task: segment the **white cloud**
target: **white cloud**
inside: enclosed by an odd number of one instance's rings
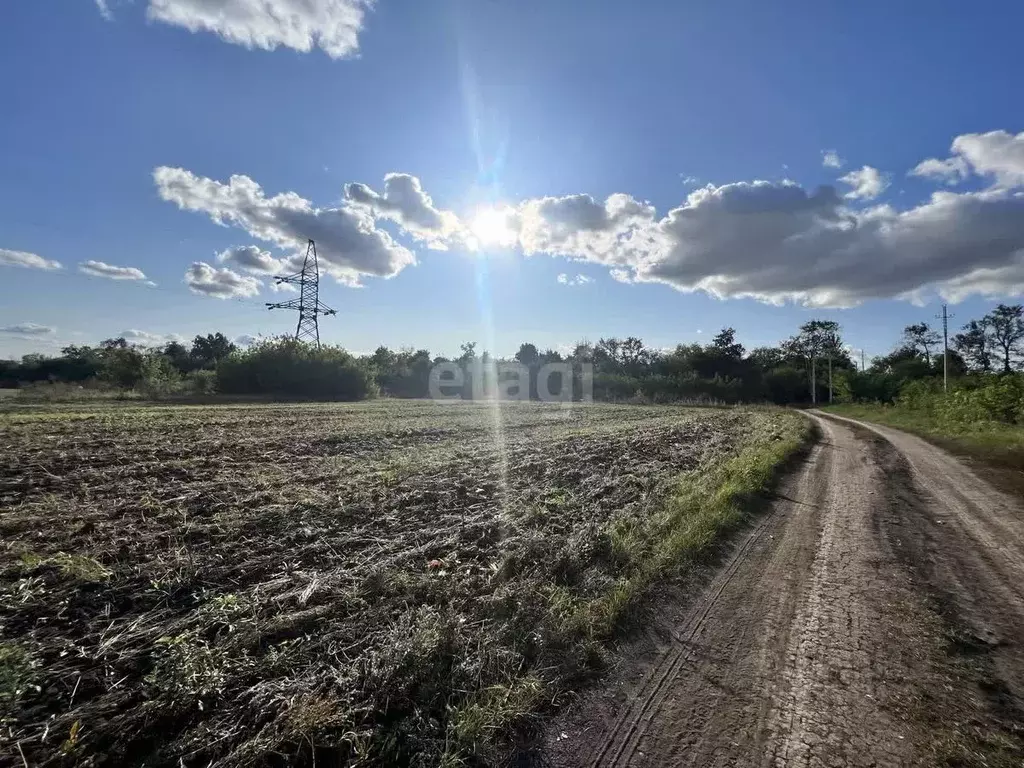
[[[95,0],[96,5],[101,15],[106,21],[113,21],[113,14],[109,7],[107,0]]]
[[[957,299],[972,293],[996,292],[999,286],[1024,293],[1024,268],[1019,266],[1024,244],[1024,198],[1000,190],[965,194],[937,191],[925,204],[900,212],[885,204],[862,210],[849,208],[831,186],[809,192],[792,182],[754,181],[702,188],[691,193],[683,204],[658,220],[650,208],[638,210],[628,226],[607,223],[615,218],[599,215],[601,206],[573,204],[587,215],[568,216],[563,208],[528,201],[520,207],[538,218],[521,243],[524,251],[549,253],[611,266],[613,278],[625,282],[662,282],[684,291],[703,291],[718,298],[749,297],[775,304],[791,301],[814,306],[851,306],[871,298],[910,298],[913,292],[930,288]],[[539,230],[546,237],[530,239]]]
[[[23,323],[4,327],[0,327],[0,333],[13,335],[26,336],[42,336],[52,334],[56,331],[54,328],[33,323]]]
[[[413,253],[393,240],[388,233],[376,227],[373,215],[363,206],[344,204],[338,208],[318,208],[294,192],[282,193],[268,199],[259,184],[247,176],[235,175],[226,183],[199,176],[180,168],[160,167],[154,171],[154,179],[161,197],[185,210],[203,212],[219,224],[233,224],[254,237],[292,251],[304,250],[308,239],[316,240],[321,270],[350,285],[358,285],[362,275],[391,277],[416,261]]]
[[[966,160],[978,175],[993,175],[1000,185],[1011,187],[1024,185],[1024,131],[1015,135],[1000,130],[981,134],[967,134],[959,136],[952,142],[952,151]]]
[[[700,179],[694,176],[688,175],[680,174],[681,183],[685,186],[694,186],[699,184]]]
[[[465,236],[461,222],[453,212],[436,209],[431,198],[422,188],[420,180],[412,175],[400,173],[390,173],[385,176],[384,191],[381,195],[363,183],[351,183],[345,185],[345,198],[356,207],[367,210],[373,217],[393,220],[415,238],[437,249],[446,249],[448,242],[454,239],[461,243]]]
[[[960,157],[952,157],[945,160],[940,160],[933,158],[924,160],[908,173],[908,175],[938,180],[952,187],[969,176],[969,169],[965,160]]]
[[[610,276],[616,281],[628,284],[633,282],[632,275],[628,269],[614,268],[610,270]]]
[[[828,168],[839,169],[846,163],[839,155],[835,149],[828,149],[826,150],[822,150],[822,165]]]
[[[91,276],[101,277],[113,280],[140,281],[147,281],[146,275],[140,269],[132,267],[123,267],[111,265],[99,261],[89,260],[79,264],[78,268],[80,272]]]
[[[274,274],[284,271],[285,263],[281,260],[274,258],[269,251],[262,250],[256,246],[250,245],[248,246],[238,246],[227,249],[217,255],[216,260],[220,263],[230,263],[252,273],[263,274]]]
[[[156,334],[141,330],[135,329],[127,329],[120,332],[115,338],[120,337],[131,343],[146,346],[162,346],[170,342],[175,341],[180,343],[184,341],[183,337],[177,334]]]
[[[967,178],[971,172],[980,176],[992,176],[998,185],[1010,188],[1024,185],[1024,131],[1015,135],[1003,130],[965,134],[955,137],[951,145],[952,156],[944,160],[929,158],[922,162],[911,171],[910,175],[932,178],[951,185]]]
[[[1024,193],[1007,185],[1015,178],[1017,137],[1000,131],[955,141],[957,157],[1001,181],[990,189],[965,193],[940,190],[918,205],[899,210],[894,204],[862,205],[886,190],[890,178],[869,165],[842,177],[851,188],[844,197],[829,185],[810,191],[791,181],[749,181],[694,189],[680,205],[660,217],[651,205],[624,194],[614,194],[600,202],[586,194],[536,198],[481,211],[470,229],[501,236],[528,256],[539,254],[605,265],[613,279],[625,283],[660,282],[682,291],[702,291],[718,298],[747,297],[770,303],[796,302],[811,306],[851,306],[873,298],[895,298],[921,301],[936,292],[955,301],[969,295],[1024,295]],[[236,175],[227,184],[202,178],[181,169],[159,168],[154,174],[161,195],[184,209],[202,211],[219,223],[236,225],[258,238],[296,253],[310,236],[317,240],[322,268],[345,279],[369,274],[389,277],[415,261],[413,255],[375,225],[384,217],[414,236],[454,245],[467,227],[450,224],[413,176],[389,174],[382,194],[362,185],[349,185],[340,208],[319,209],[293,192],[268,198],[250,178]],[[191,269],[206,282],[221,285],[217,270],[200,262]],[[558,280],[565,285],[578,284],[568,269]],[[234,288],[206,288],[212,295],[231,295]],[[222,269],[237,280],[249,279]]]
[[[57,270],[62,268],[61,262],[46,259],[36,254],[27,252],[4,249],[0,249],[0,266],[14,266],[47,270]]]
[[[242,348],[252,346],[260,341],[260,337],[248,334],[243,334],[233,338],[233,343],[237,346]]]
[[[571,286],[581,286],[593,282],[593,279],[583,274],[578,274],[574,276],[571,276],[565,273],[562,273],[557,276],[557,281],[561,284]]]
[[[627,262],[630,257],[629,245],[638,227],[654,217],[654,208],[625,194],[613,194],[602,205],[588,195],[581,194],[556,198],[550,197],[528,200],[519,206],[516,221],[520,244],[527,255],[542,253],[614,264]]]
[[[204,262],[194,262],[185,273],[185,281],[191,291],[195,293],[224,299],[228,298],[245,297],[258,295],[261,285],[260,281],[252,277],[241,275],[228,268],[218,269]]]
[[[332,58],[347,58],[357,54],[366,11],[373,8],[375,0],[149,0],[148,15],[150,19],[185,28],[192,32],[203,31],[214,33],[227,42],[251,48],[270,50],[283,46],[307,53],[317,46]]]
[[[661,246],[636,267],[638,280],[661,280],[684,290],[700,289],[717,296],[749,296],[775,303],[790,300],[821,306],[849,306],[870,298],[900,297],[933,284],[940,292],[957,285],[958,296],[981,291],[982,285],[971,273],[980,268],[1001,267],[1013,262],[1024,245],[1024,199],[992,193],[958,194],[937,191],[928,202],[901,213],[885,205],[858,212],[844,208],[831,188],[825,187],[810,195],[796,185],[776,185],[762,182],[751,185],[726,185],[699,199],[692,197],[684,207],[671,212],[657,225]]]
[[[865,165],[861,169],[852,171],[840,177],[839,181],[853,187],[844,196],[849,199],[859,199],[868,200],[876,198],[890,186],[889,176],[870,166]]]

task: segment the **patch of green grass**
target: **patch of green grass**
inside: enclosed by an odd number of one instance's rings
[[[59,552],[53,556],[45,557],[30,553],[23,553],[20,558],[22,566],[29,571],[42,566],[53,566],[59,569],[64,576],[86,582],[102,582],[110,577],[112,572],[94,558],[83,555]]]
[[[954,453],[976,459],[994,467],[1019,471],[1024,470],[1024,428],[992,422],[977,422],[969,424],[961,424],[942,421],[926,412],[891,406],[845,404],[826,407],[825,412],[891,426],[916,434],[949,450]]]
[[[11,642],[0,642],[0,702],[6,703],[16,701],[31,686],[36,665],[29,652],[21,645]]]
[[[649,521],[631,524],[620,520],[609,531],[616,559],[624,563],[624,574],[607,594],[589,606],[590,634],[601,637],[614,633],[656,582],[678,575],[687,568],[708,558],[723,536],[734,530],[748,517],[752,500],[769,489],[786,462],[809,442],[812,425],[789,414],[766,413],[758,416],[774,423],[761,425],[736,456],[705,471],[683,473],[657,516]]]

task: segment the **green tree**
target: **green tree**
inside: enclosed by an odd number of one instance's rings
[[[515,359],[522,364],[528,366],[533,366],[539,361],[540,357],[536,346],[531,343],[523,343],[515,354]]]
[[[919,348],[924,359],[931,364],[931,348],[938,344],[941,340],[941,336],[935,331],[930,328],[927,323],[921,322],[922,323],[912,324],[905,327],[903,333],[903,338],[907,346],[917,349]]]
[[[145,380],[147,371],[147,359],[143,352],[126,344],[122,346],[116,342],[125,340],[120,339],[108,346],[104,343],[100,378],[115,387],[123,389],[134,389]]]
[[[783,349],[791,357],[804,361],[808,368],[812,404],[817,402],[818,379],[821,372],[818,363],[823,359],[832,361],[833,366],[837,361],[843,367],[853,367],[842,342],[839,323],[828,320],[811,320],[801,326],[799,333],[783,343]]]
[[[206,334],[206,336],[198,335],[193,340],[190,356],[195,368],[202,369],[213,369],[217,363],[226,358],[232,353],[236,351],[236,347],[223,333]]]
[[[1021,351],[1021,344],[1024,339],[1024,305],[1009,305],[999,304],[994,310],[985,316],[984,320],[993,346],[999,354],[1001,359],[1004,373],[1011,373]]]
[[[178,373],[183,375],[192,370],[192,360],[188,349],[181,343],[177,341],[171,341],[165,345],[162,351],[163,356],[165,357]]]
[[[971,320],[963,327],[962,332],[955,335],[952,340],[954,348],[958,351],[969,368],[976,371],[987,372],[991,371],[992,365],[991,341],[985,320]]]

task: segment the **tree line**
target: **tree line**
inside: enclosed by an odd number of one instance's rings
[[[571,351],[541,350],[530,342],[523,343],[511,359],[528,369],[533,388],[536,373],[549,362],[568,363],[577,377],[587,365],[592,371],[593,397],[600,400],[666,402],[692,402],[806,404],[837,400],[894,403],[909,384],[923,381],[925,388],[942,383],[941,335],[926,323],[907,325],[896,348],[859,369],[836,321],[811,319],[778,345],[745,349],[732,328],[724,328],[706,344],[681,344],[669,349],[652,349],[635,336],[577,343]],[[341,399],[360,399],[373,396],[428,397],[432,367],[443,362],[456,362],[468,369],[487,370],[495,358],[471,341],[463,344],[457,357],[434,356],[428,350],[377,348],[372,354],[356,356],[331,345],[320,349],[288,339],[270,339],[241,350],[220,332],[196,336],[189,345],[175,341],[156,347],[135,346],[123,338],[107,339],[97,346],[67,346],[59,356],[27,355],[19,361],[0,361],[0,386],[40,388],[60,384],[86,389],[131,390],[147,396],[210,394]],[[1000,304],[980,319],[971,319],[952,337],[947,362],[949,375],[957,382],[981,381],[984,377],[1018,372],[1024,360],[1024,306]],[[574,382],[574,393],[583,389]]]

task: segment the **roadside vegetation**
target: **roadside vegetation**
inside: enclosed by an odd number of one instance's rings
[[[895,426],[920,435],[961,454],[983,461],[986,465],[1017,471],[1024,470],[1024,373],[1019,372],[1024,362],[1024,307],[1000,305],[979,320],[970,320],[952,340],[953,348],[947,361],[949,377],[947,388],[943,385],[942,360],[939,334],[923,323],[905,328],[903,345],[886,357],[876,359],[866,381],[854,381],[842,403],[831,408],[836,413]]]
[[[602,672],[612,643],[648,615],[658,585],[685,578],[717,556],[724,535],[741,524],[782,463],[808,439],[808,421],[785,411],[612,405],[493,404],[379,400],[356,404],[212,406],[22,405],[0,416],[0,548],[0,716],[6,742],[30,764],[204,766],[211,764],[494,765],[528,748],[541,718]]]
[[[893,426],[922,436],[959,454],[978,459],[991,466],[1013,470],[1024,470],[1024,374],[969,376],[955,380],[947,392],[943,392],[941,380],[931,379],[912,382],[905,386],[893,404],[850,403],[835,405],[825,410],[837,414]]]

